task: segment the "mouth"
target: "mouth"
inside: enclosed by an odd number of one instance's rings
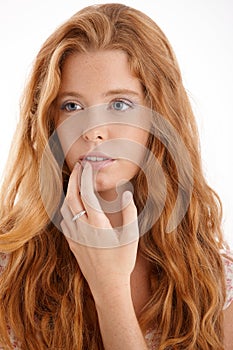
[[[110,165],[116,161],[116,159],[111,158],[106,155],[98,153],[92,153],[94,154],[88,153],[88,155],[81,156],[79,159],[80,160],[83,167],[84,167],[87,162],[95,169],[105,168],[106,167]]]

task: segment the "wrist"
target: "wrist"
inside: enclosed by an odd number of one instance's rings
[[[96,304],[96,307],[101,307],[101,309],[103,305],[108,307],[112,304],[121,304],[125,302],[127,299],[127,302],[132,300],[131,295],[131,293],[130,278],[128,279],[119,280],[117,279],[113,279],[99,283],[93,287],[91,289],[92,294]]]

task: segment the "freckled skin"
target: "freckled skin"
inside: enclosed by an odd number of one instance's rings
[[[114,108],[128,108],[124,101],[140,105],[145,105],[143,91],[140,81],[130,72],[127,55],[122,51],[113,51],[109,50],[83,54],[79,53],[74,54],[68,57],[64,64],[57,106],[57,125],[73,114],[90,107],[103,104],[112,105],[114,104]],[[71,171],[81,155],[88,153],[97,146],[107,141],[123,138],[146,146],[148,131],[133,126],[116,124],[116,125],[109,124],[96,127],[84,133],[72,146],[66,156],[66,161]],[[108,199],[114,197],[116,193],[116,187],[122,180],[127,181],[133,178],[139,169],[137,164],[131,161],[124,159],[118,159],[109,166],[99,169],[95,185],[97,191],[101,194],[102,198]],[[64,103],[69,103],[66,108],[64,110]],[[132,94],[126,91],[131,90]]]

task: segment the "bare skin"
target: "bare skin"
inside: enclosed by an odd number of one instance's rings
[[[224,330],[224,350],[233,350],[233,301],[230,306],[223,312],[224,316],[223,328]]]
[[[120,347],[124,349],[147,349],[145,341],[139,326],[136,313],[139,312],[143,302],[142,296],[146,299],[146,290],[140,295],[138,284],[143,285],[144,276],[139,277],[138,268],[140,271],[140,258],[137,265],[138,238],[135,235],[135,240],[128,244],[113,248],[107,248],[103,249],[81,245],[75,241],[76,232],[71,225],[71,217],[67,217],[67,210],[66,203],[72,209],[73,214],[85,208],[87,213],[80,218],[78,224],[84,223],[88,223],[92,226],[102,228],[112,228],[111,223],[103,212],[96,211],[89,206],[81,195],[77,194],[76,198],[71,194],[77,190],[79,174],[82,166],[78,165],[74,169],[71,175],[67,193],[66,201],[61,211],[64,218],[61,224],[61,226],[71,249],[74,254],[81,269],[89,285],[95,301],[103,341],[105,349],[119,349]],[[137,215],[137,210],[131,197],[129,204],[122,211],[122,218],[124,226],[136,219]],[[82,230],[82,226],[78,226],[77,232]]]
[[[124,190],[119,197],[121,209],[111,214],[93,209],[84,197],[82,187],[88,186],[83,177],[83,167],[79,165],[81,156],[107,141],[116,139],[123,134],[127,139],[145,146],[148,135],[146,131],[131,126],[109,125],[95,127],[85,132],[72,146],[66,156],[66,162],[72,172],[70,178],[66,199],[62,209],[63,220],[61,226],[71,249],[89,285],[95,300],[105,350],[112,349],[142,350],[147,348],[137,320],[141,310],[150,297],[150,285],[149,281],[150,267],[138,252],[138,241],[137,230],[135,226],[135,239],[127,245],[106,249],[98,249],[79,244],[75,237],[79,235],[78,225],[85,223],[100,228],[108,228],[114,236],[114,228],[132,222],[136,222],[137,216],[137,211],[132,197],[122,198]],[[128,108],[131,102],[141,105],[145,104],[142,86],[136,77],[130,72],[126,54],[120,51],[102,51],[85,54],[73,54],[66,60],[63,71],[61,88],[59,93],[57,105],[57,126],[75,113],[100,104],[107,104],[112,108],[119,107],[123,109]],[[131,162],[124,159],[117,159],[117,161],[106,167],[100,169],[94,181],[88,169],[92,190],[91,195],[94,202],[98,204],[96,193],[100,194],[103,199],[110,201],[117,197],[116,184],[123,179],[129,182],[139,170],[137,166]],[[233,350],[233,303],[224,313],[224,332],[225,350]],[[71,224],[73,215],[84,209],[87,213],[81,217],[76,224]]]
[[[62,211],[64,219],[61,225],[66,236],[68,242],[89,285],[95,300],[103,341],[105,349],[148,349],[138,323],[137,316],[148,299],[150,294],[148,279],[149,271],[148,266],[138,254],[138,238],[136,234],[134,241],[118,248],[98,249],[81,245],[68,237],[72,228],[68,227],[71,220],[67,216],[67,209],[64,204]],[[69,101],[75,113],[91,106],[105,103],[114,108],[114,103],[120,102],[122,109],[128,108],[127,103],[137,103],[143,106],[144,100],[143,90],[139,82],[131,73],[128,66],[127,57],[124,53],[111,51],[85,55],[73,55],[66,62],[63,72],[61,89],[58,99],[59,106],[67,104],[67,110],[61,109],[58,114],[58,125],[71,115]],[[76,164],[79,160],[80,155],[90,151],[99,144],[103,143],[108,140],[120,138],[123,134],[125,138],[145,145],[148,135],[146,131],[131,126],[111,125],[105,125],[90,130],[82,135],[71,148],[66,157],[66,161],[72,172],[69,183],[66,199],[66,204],[74,214],[85,208],[87,212],[78,222],[84,222],[101,228],[105,227],[112,229],[137,219],[137,211],[132,198],[127,201],[126,207],[122,210],[116,211],[112,214],[95,211],[85,200],[77,189],[80,185],[80,179],[82,172],[82,167]],[[100,169],[93,185],[104,200],[111,200],[116,197],[116,184],[123,179],[129,181],[138,172],[138,166],[124,159],[118,159],[115,163],[107,167]],[[75,96],[71,96],[70,92],[75,92]]]

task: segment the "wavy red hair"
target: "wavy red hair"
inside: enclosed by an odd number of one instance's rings
[[[9,323],[21,344],[22,350],[60,349],[103,349],[95,306],[90,290],[64,237],[50,219],[49,213],[58,213],[62,191],[68,180],[69,174],[64,164],[63,187],[58,164],[51,149],[44,150],[54,129],[53,108],[60,87],[62,66],[67,56],[75,52],[87,52],[91,50],[122,50],[127,53],[130,67],[143,86],[148,105],[172,125],[181,137],[190,156],[193,172],[190,201],[185,215],[177,227],[167,235],[166,228],[176,202],[177,190],[180,183],[185,197],[186,184],[190,182],[189,174],[184,171],[178,179],[176,165],[164,141],[151,135],[147,143],[163,170],[167,187],[166,201],[160,217],[140,240],[140,251],[151,264],[152,269],[151,278],[152,297],[138,318],[143,332],[153,327],[159,335],[159,350],[178,349],[223,350],[222,313],[225,297],[225,282],[220,250],[224,246],[221,229],[221,203],[217,195],[207,184],[202,172],[198,135],[192,110],[182,82],[180,71],[170,44],[160,28],[146,15],[132,8],[117,3],[87,7],[73,16],[50,36],[38,54],[22,102],[21,115],[6,171],[7,175],[1,190],[0,223],[0,250],[9,253],[9,263],[1,276],[0,291],[0,340],[6,349],[11,347],[7,329]],[[139,212],[143,210],[148,195],[146,179],[140,171],[133,181],[136,201]],[[151,207],[147,209],[140,223],[140,228],[153,217],[152,209],[162,199],[158,183],[151,190]],[[45,155],[43,182],[39,176],[41,157]],[[147,167],[152,179],[156,177],[156,169],[151,169],[148,159]],[[41,192],[49,210],[45,210]]]

